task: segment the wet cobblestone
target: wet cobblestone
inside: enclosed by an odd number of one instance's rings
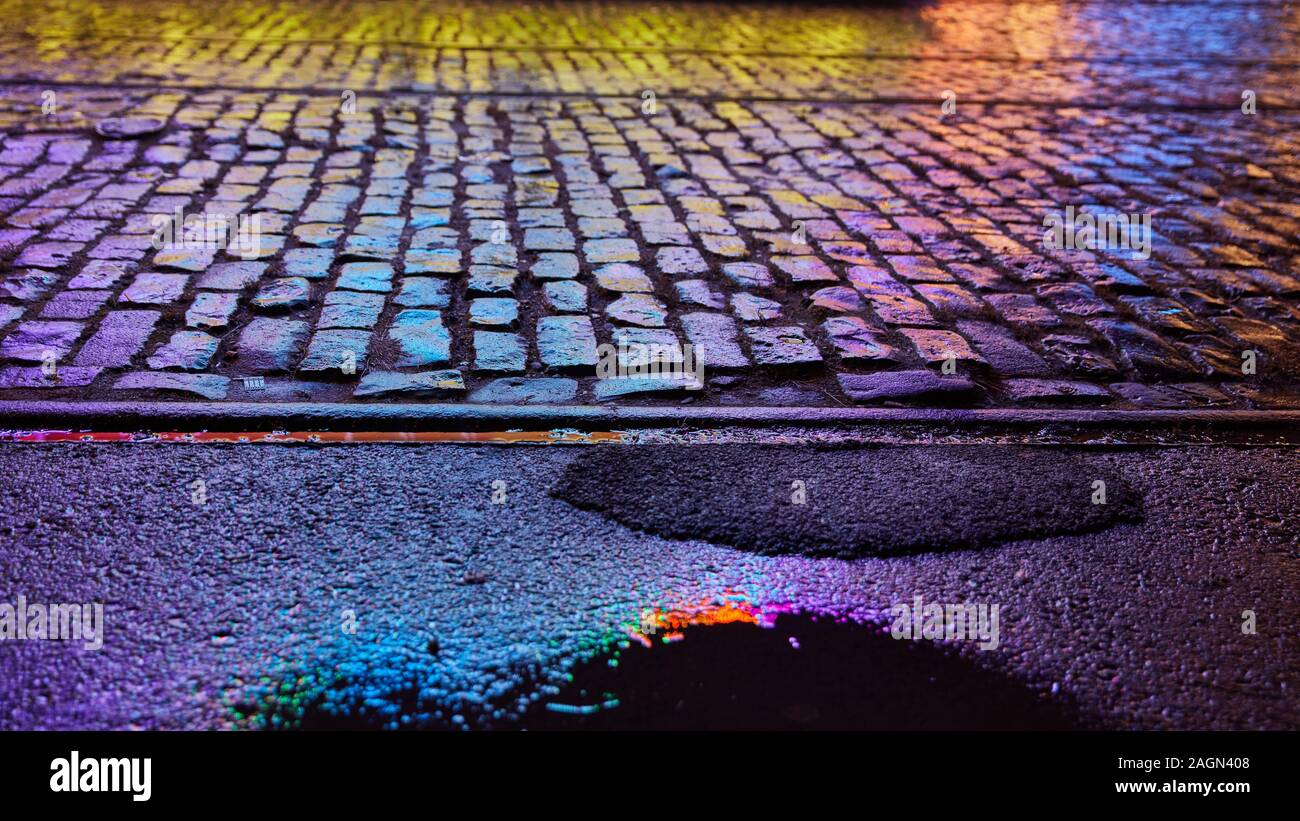
[[[578,4],[565,16],[551,6],[336,3],[322,16],[303,3],[232,4],[218,20],[177,3],[51,7],[38,26],[23,5],[2,1],[0,56],[0,266],[0,398],[284,398],[372,401],[771,403],[793,379],[831,403],[1095,407],[1290,407],[1300,404],[1300,113],[1294,107],[1300,22],[1283,3],[1082,3],[1059,7],[954,2],[867,11]],[[632,340],[700,350],[705,390],[664,392],[597,379],[598,346]],[[1151,253],[1048,247],[1043,219],[1064,211],[1151,215]],[[251,247],[155,248],[157,222],[177,213],[257,227]],[[1221,29],[1178,24],[1213,11],[1225,20]],[[231,386],[246,375],[267,377],[262,393]],[[1258,113],[1240,110],[1244,88],[1257,94]]]
[[[658,94],[820,98],[936,97],[947,88],[969,99],[1127,103],[1233,102],[1247,86],[1274,102],[1292,104],[1297,65],[1293,49],[1300,25],[1285,3],[1200,2],[1122,3],[1105,0],[1065,4],[982,2],[901,3],[868,10],[674,3],[646,7],[615,2],[566,4],[469,2],[330,3],[327,13],[314,13],[311,2],[245,2],[223,5],[220,16],[168,0],[129,4],[56,2],[33,14],[23,0],[0,3],[9,34],[0,40],[0,58],[15,79],[50,82],[91,77],[102,83],[302,89],[325,87],[373,91],[639,94],[648,87]]]

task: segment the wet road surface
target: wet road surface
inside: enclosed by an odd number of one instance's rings
[[[769,697],[773,710],[753,714],[753,726],[818,726],[818,717],[880,727],[879,700],[893,698],[916,714],[883,713],[888,720],[929,727],[948,713],[938,705],[964,690],[992,708],[975,723],[997,726],[1027,702],[1044,725],[1144,728],[1298,728],[1294,696],[1298,460],[1291,449],[1213,447],[1047,450],[1048,464],[1072,464],[1071,474],[1114,475],[1140,497],[1143,519],[1098,530],[859,560],[763,555],[718,544],[644,534],[554,497],[557,482],[589,458],[590,447],[342,446],[61,445],[0,447],[0,536],[6,544],[2,589],[32,601],[103,602],[108,628],[101,651],[36,640],[0,644],[0,726],[7,728],[182,728],[288,726],[507,727],[626,721],[633,726],[672,726],[721,699],[754,705]],[[925,602],[1000,604],[998,648],[980,651],[974,642],[897,641],[890,636],[890,607],[920,595]],[[914,452],[939,468],[958,458],[963,482],[1006,467],[999,445],[968,452],[937,446]],[[738,445],[728,460],[759,462],[740,477],[786,494],[794,477],[766,449]],[[748,675],[794,668],[816,704],[791,699],[786,685],[720,677],[720,651]],[[707,502],[718,521],[745,522],[762,494],[737,483]],[[842,499],[811,481],[804,506],[784,509],[835,523],[852,519]],[[855,671],[862,701],[854,703],[823,680],[827,670]],[[594,718],[574,709],[607,703],[606,691],[631,707]],[[865,486],[881,462],[867,450],[856,464]],[[883,507],[915,505],[915,498],[890,498],[891,483],[879,484]],[[608,672],[612,653],[627,660],[623,679]],[[933,499],[935,515],[971,515]],[[1242,633],[1245,610],[1255,612],[1256,634]],[[804,465],[816,472],[820,452],[804,448]],[[874,664],[893,665],[884,679],[869,678]],[[829,662],[828,641],[850,654]],[[1018,456],[1031,473],[1034,456]]]

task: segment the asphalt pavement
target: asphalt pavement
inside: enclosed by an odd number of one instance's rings
[[[0,728],[389,727],[674,726],[724,688],[814,678],[828,671],[895,670],[847,691],[810,683],[809,703],[788,704],[769,686],[743,693],[749,727],[840,719],[855,726],[936,726],[960,704],[979,726],[1296,729],[1296,520],[1300,464],[1293,449],[1260,447],[1010,448],[1002,445],[845,448],[730,446],[199,445],[138,443],[0,446],[0,577],[6,601],[101,602],[107,626],[102,649],[33,640],[0,642]],[[925,603],[981,603],[1001,608],[997,649],[980,650],[974,641],[895,640],[891,634],[891,606]],[[1009,529],[973,531],[965,547],[944,539],[948,525],[918,529],[915,490],[941,474],[1001,490],[924,499],[936,521],[983,522],[989,510],[1014,521]],[[1105,477],[1126,514],[1061,525],[1093,496],[1052,506],[1009,473],[1045,477],[1052,487],[1093,492],[1091,477]],[[843,559],[801,554],[802,536],[887,536],[891,509],[907,555]],[[707,507],[706,522],[735,523],[730,546],[668,529],[674,505]],[[814,517],[815,529],[785,528],[785,555],[759,555],[742,542],[780,517]],[[559,497],[591,480],[608,485],[606,511],[582,510]],[[655,486],[673,465],[695,467],[680,497]],[[875,496],[863,501],[820,480],[827,466]],[[791,503],[791,485],[805,480],[804,504]],[[896,481],[905,466],[922,475],[918,482]],[[627,677],[609,679],[620,657]]]

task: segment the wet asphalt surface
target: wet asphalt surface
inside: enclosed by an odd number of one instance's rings
[[[1293,449],[1197,447],[1111,449],[920,446],[849,450],[741,445],[596,447],[140,445],[7,445],[0,448],[0,601],[103,602],[108,634],[99,652],[59,642],[0,641],[0,728],[429,727],[905,727],[1300,728],[1295,692],[1299,459]],[[889,607],[920,595],[927,602],[982,602],[1001,606],[999,647],[982,652],[971,642],[894,641],[888,634]],[[1091,510],[1092,478],[1107,477],[1109,515]],[[580,509],[561,498],[577,488],[605,510]],[[729,544],[767,538],[766,555]],[[805,481],[805,504],[790,503],[794,480]],[[1256,634],[1241,631],[1245,610],[1255,611]],[[796,515],[816,524],[779,527]]]
[[[988,546],[1019,537],[1086,531],[1141,518],[1140,498],[1117,474],[1059,451],[1020,447],[949,446],[939,451],[925,447],[854,447],[802,448],[759,444],[750,446],[708,445],[691,448],[589,449],[571,463],[554,489],[555,496],[639,530],[675,538],[695,538],[767,554],[794,553],[850,559],[870,555],[892,555]]]

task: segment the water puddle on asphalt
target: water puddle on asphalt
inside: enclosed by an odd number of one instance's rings
[[[638,618],[592,640],[566,673],[545,674],[528,663],[503,677],[513,682],[491,699],[458,696],[456,687],[431,695],[446,684],[431,666],[416,685],[389,690],[364,676],[336,678],[319,691],[302,685],[321,677],[293,675],[271,691],[244,692],[231,700],[232,715],[249,726],[270,729],[379,729],[444,730],[486,728],[520,730],[857,729],[861,730],[1074,729],[1090,726],[1070,698],[1033,691],[1011,675],[979,663],[952,641],[894,639],[885,616],[853,620],[787,604],[756,605],[747,595],[731,592],[705,602],[642,610]],[[424,650],[437,657],[437,646]]]
[[[556,497],[631,528],[670,538],[708,541],[758,553],[841,557],[888,556],[992,546],[1012,540],[1096,531],[1141,519],[1141,495],[1103,461],[1055,449],[1018,446],[887,446],[667,445],[659,447],[614,447],[583,450],[568,465],[550,492]]]
[[[622,730],[893,730],[1070,729],[1082,726],[1076,708],[1066,701],[1039,696],[1008,677],[983,668],[934,643],[896,640],[881,626],[785,612],[766,622],[744,608],[724,608],[685,621],[666,619],[657,629],[620,643],[616,649],[578,664],[560,692],[523,716],[519,727],[538,730],[589,729]]]

